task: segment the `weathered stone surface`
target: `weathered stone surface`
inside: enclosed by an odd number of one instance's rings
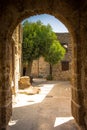
[[[78,105],[82,104],[83,97],[83,93],[81,89],[79,89],[72,87],[71,91],[72,89],[72,100],[78,104],[80,104]]]
[[[7,126],[12,114],[12,102],[10,102],[4,106],[0,107],[1,112],[0,117],[1,122],[2,120],[0,127],[1,129],[0,130],[1,130],[5,129],[6,130],[6,125]]]
[[[31,85],[30,82],[30,78],[28,76],[24,76],[20,78],[19,83],[19,89],[22,89],[27,88]]]
[[[58,64],[57,64],[53,66],[53,73],[52,71],[53,75],[53,79],[56,80],[71,80],[72,74],[71,76],[72,70],[72,46],[71,37],[69,33],[56,33],[57,36],[59,41],[60,41],[61,44],[65,44],[63,43],[67,44],[67,53],[65,55],[64,59],[62,60],[70,62],[69,63],[69,70],[65,71],[62,70],[62,65],[60,61]],[[38,77],[38,76],[46,78],[49,74],[49,69],[50,71],[49,67],[50,69],[49,63],[46,62],[43,57],[41,57],[37,60],[35,60],[33,61],[32,72],[31,72],[34,77]]]
[[[75,117],[76,122],[80,125],[84,126],[84,122],[83,118],[80,118],[84,116],[84,111],[82,107],[83,106],[79,106],[81,105],[75,103],[75,102],[72,101],[71,103],[72,109],[72,116]]]
[[[18,25],[14,31],[12,37],[13,42],[12,43],[12,56],[11,54],[12,62],[12,66],[11,64],[12,70],[12,81],[14,85],[12,87],[16,88],[15,89],[15,94],[18,90],[18,82],[20,78],[21,74],[21,69],[22,65],[21,61],[22,51],[21,52],[22,48],[22,26],[23,25],[19,24]]]
[[[11,87],[11,78],[12,80],[11,73],[11,63],[11,40],[14,30],[18,24],[20,22],[24,19],[33,15],[38,14],[45,13],[54,15],[55,17],[60,19],[66,26],[71,34],[73,46],[73,67],[74,71],[73,72],[75,77],[73,77],[74,85],[77,89],[79,87],[80,91],[81,89],[83,93],[83,99],[86,95],[87,97],[87,92],[85,88],[87,87],[86,85],[86,81],[85,77],[87,77],[87,75],[85,71],[87,68],[87,1],[85,0],[78,0],[80,1],[73,0],[67,1],[69,0],[50,0],[52,1],[46,0],[33,0],[35,1],[28,0],[22,1],[24,0],[19,1],[19,0],[14,1],[10,1],[2,0],[0,4],[0,89],[5,90],[9,90],[7,89]],[[80,109],[74,105],[72,107],[72,111],[73,115],[80,127],[83,127],[80,125],[84,125],[84,129],[87,130],[87,122],[86,124],[87,118],[87,111],[85,101],[83,104],[84,98],[81,103],[80,106],[81,109]],[[0,124],[2,126],[6,125],[3,121],[3,117],[7,120],[5,121],[8,122],[7,118],[7,114],[10,118],[10,115],[8,111],[4,113],[2,118],[1,115]],[[0,110],[1,114],[2,112],[1,106],[2,108],[5,101],[6,104],[6,97],[3,102],[3,99],[0,104],[1,105]],[[15,47],[15,51],[17,52],[17,47]],[[0,93],[0,98],[2,99],[2,93],[1,95]],[[83,111],[85,111],[85,117],[84,116]],[[8,106],[6,106],[6,111],[8,108]],[[78,114],[77,115],[75,111],[77,111]],[[15,76],[15,81],[16,79],[16,74]],[[18,62],[16,62],[17,64],[18,66]],[[77,76],[78,74],[79,76],[79,77]],[[81,122],[82,120],[83,124]],[[18,80],[18,75],[17,78]]]

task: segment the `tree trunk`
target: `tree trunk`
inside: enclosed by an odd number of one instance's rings
[[[50,75],[52,79],[52,65],[50,63]]]
[[[38,59],[38,79],[39,77],[39,57]]]

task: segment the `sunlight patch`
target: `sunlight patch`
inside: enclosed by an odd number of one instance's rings
[[[55,122],[54,127],[56,127],[69,121],[75,118],[71,117],[56,117],[56,118]]]
[[[32,105],[37,103],[41,103],[53,88],[55,84],[44,84],[43,87],[40,88],[41,90],[39,94],[30,95],[22,94],[18,94],[15,100],[17,101],[13,104],[13,108],[18,107],[27,106],[28,105]]]
[[[12,120],[14,121],[11,120],[8,125],[11,126],[15,125],[18,121],[19,120]]]

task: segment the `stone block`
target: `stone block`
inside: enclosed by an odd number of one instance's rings
[[[28,76],[24,76],[22,77],[21,77],[18,83],[19,83],[19,89],[24,89],[30,87],[31,83],[30,82],[30,78]]]

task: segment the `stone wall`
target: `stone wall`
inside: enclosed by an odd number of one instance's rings
[[[71,73],[72,58],[72,47],[71,38],[69,33],[56,33],[56,34],[58,38],[58,39],[62,45],[67,47],[67,51],[63,60],[64,61],[62,61],[57,64],[53,66],[53,79],[56,80],[69,80],[71,79],[71,75],[72,71]],[[40,59],[36,60],[33,61],[32,71],[32,75],[35,77],[44,77],[44,78],[48,76],[49,74],[49,63],[45,62],[43,57],[40,57]],[[69,68],[65,70],[62,70],[62,64],[65,63],[67,62],[67,66],[69,62]]]
[[[46,62],[45,62],[43,57],[41,57],[37,60],[35,60],[33,61],[32,70],[32,76],[35,77],[45,77],[43,78],[47,77],[48,74],[49,76],[49,64]]]
[[[73,78],[72,95],[72,99],[71,97],[72,104],[71,106],[72,110],[72,114],[76,121],[79,126],[79,130],[87,130],[87,61],[87,11],[87,1],[85,0],[78,0],[80,1],[72,0],[69,1],[65,0],[50,0],[52,1],[46,0],[33,0],[35,1],[28,0],[22,1],[24,0],[16,1],[10,1],[2,0],[0,4],[0,129],[3,130],[7,130],[6,127],[11,115],[11,94],[10,90],[11,84],[11,69],[10,65],[11,59],[11,44],[10,42],[12,37],[12,33],[18,24],[20,22],[24,19],[36,14],[45,14],[45,13],[54,15],[54,16],[60,20],[65,24],[72,36],[73,46]]]
[[[12,88],[14,85],[16,93],[18,89],[18,82],[21,75],[21,67],[22,63],[21,65],[21,60],[22,50],[21,52],[22,46],[22,26],[23,25],[19,24],[14,31],[12,38],[13,39],[12,46]]]
[[[0,60],[0,73],[1,71],[0,75],[4,75],[4,77],[0,76],[0,84],[2,80],[2,85],[0,85],[0,130],[2,129],[3,130],[7,129],[6,126],[7,126],[12,114],[12,89],[13,87],[17,89],[14,90],[17,90],[18,86],[18,80],[20,76],[20,72],[19,69],[20,71],[19,67],[20,68],[19,64],[21,63],[20,58],[21,60],[21,45],[22,41],[20,40],[22,40],[21,33],[22,35],[21,29],[21,25],[19,24],[16,28],[12,36],[11,35],[11,39],[6,41],[6,45],[5,43],[4,45],[2,41],[2,46],[0,43],[0,56],[2,60],[1,62]],[[1,51],[3,51],[2,55],[1,52]],[[5,63],[2,62],[4,61]],[[4,46],[5,45],[7,46]]]

